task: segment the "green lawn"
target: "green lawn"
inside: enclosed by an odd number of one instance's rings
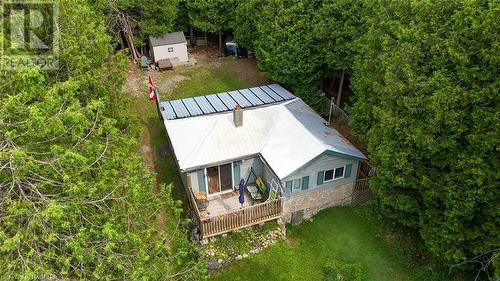
[[[353,207],[338,207],[325,210],[314,216],[312,221],[308,221],[300,225],[288,227],[288,241],[281,242],[277,245],[249,258],[236,262],[228,268],[212,273],[211,280],[323,280],[322,269],[325,264],[334,260],[345,263],[359,263],[362,267],[366,281],[436,280],[445,281],[446,277],[431,277],[428,269],[424,266],[411,264],[408,259],[401,251],[397,250],[396,241],[385,241],[383,237],[382,227],[378,226],[379,221],[367,207],[361,207],[357,210]]]
[[[190,97],[222,92],[254,86],[243,79],[245,78],[232,75],[228,70],[219,67],[215,68],[199,68],[189,73],[190,79],[181,81],[173,90],[172,95],[168,98],[174,99]]]

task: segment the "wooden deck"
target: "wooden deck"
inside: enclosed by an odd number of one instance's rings
[[[216,195],[208,199],[209,203],[207,209],[206,207],[206,212],[201,212],[200,214],[201,218],[210,217],[216,217],[235,210],[241,209],[241,205],[239,201],[239,192],[231,192],[223,194],[219,195]],[[245,199],[242,207],[247,207],[252,205],[252,200],[249,195],[245,192]],[[258,204],[257,202],[254,204]]]
[[[215,197],[209,198],[209,204],[206,210],[206,214],[198,209],[192,190],[189,189],[187,193],[194,211],[201,235],[203,239],[211,237],[275,219],[281,217],[283,210],[283,205],[282,198],[278,198],[274,200],[251,204],[252,202],[246,193],[244,206],[242,208],[238,199],[238,193],[220,195]]]

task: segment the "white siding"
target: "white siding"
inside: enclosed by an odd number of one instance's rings
[[[179,44],[166,45],[153,47],[153,54],[155,62],[157,62],[161,59],[172,59],[177,58],[179,63],[180,62],[184,62],[188,61],[187,43],[177,43]],[[168,48],[173,48],[173,52],[168,52]]]
[[[324,188],[330,188],[354,182],[357,176],[358,162],[359,161],[331,155],[325,154],[316,159],[311,163],[283,179],[282,182],[283,187],[286,188],[286,181],[298,179],[301,179],[306,176],[309,176],[309,187],[307,190],[295,189],[292,190],[292,195],[300,194],[306,192],[317,189]],[[352,163],[351,174],[349,178],[344,178],[317,185],[317,176],[318,172],[332,169],[340,167],[347,165]]]

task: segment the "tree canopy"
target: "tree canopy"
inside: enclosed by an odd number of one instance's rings
[[[370,183],[378,197],[381,210],[387,216],[407,227],[416,230],[433,253],[451,263],[457,263],[484,254],[483,259],[488,260],[493,250],[498,252],[500,213],[498,209],[500,196],[499,192],[500,166],[498,154],[500,136],[499,91],[499,27],[495,22],[500,15],[499,1],[441,1],[433,2],[411,1],[378,1],[373,3],[367,20],[367,31],[356,44],[361,53],[354,66],[352,83],[355,99],[350,110],[352,125],[368,146],[371,161],[377,168],[377,175]]]
[[[0,187],[0,276],[7,280],[63,279],[101,280],[134,279],[159,280],[169,276],[196,278],[198,271],[197,263],[188,256],[194,253],[185,236],[185,222],[180,216],[179,204],[170,195],[171,187],[163,186],[159,195],[152,193],[153,177],[134,150],[137,132],[132,130],[130,116],[123,116],[123,102],[117,97],[125,80],[128,63],[123,53],[115,53],[111,37],[106,33],[104,16],[92,10],[85,1],[71,0],[61,2],[58,23],[60,28],[61,68],[56,72],[41,72],[35,69],[21,72],[0,72]],[[157,227],[156,216],[159,210],[165,212],[171,220],[167,223],[179,226],[175,236],[170,230]]]

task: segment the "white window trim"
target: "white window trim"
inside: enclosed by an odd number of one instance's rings
[[[323,177],[323,183],[326,183],[342,179],[345,177],[345,173],[346,167],[345,165],[333,169],[327,170],[325,170]],[[335,178],[335,173],[336,169],[340,169],[338,168],[343,168],[343,172],[341,177],[339,177]],[[327,180],[325,179],[326,175],[326,172],[332,170],[333,170],[333,179]]]

